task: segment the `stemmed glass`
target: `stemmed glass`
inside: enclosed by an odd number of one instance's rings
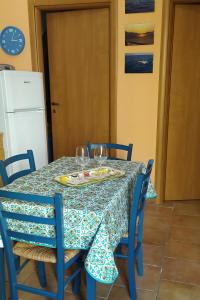
[[[89,154],[87,146],[80,146],[76,147],[76,161],[77,165],[81,166],[81,170],[83,171],[84,167],[88,164],[89,160]]]
[[[108,152],[107,148],[105,144],[101,144],[101,145],[96,146],[94,150],[94,158],[97,163],[101,166],[104,164],[108,157]]]

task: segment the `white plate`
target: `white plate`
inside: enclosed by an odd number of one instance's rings
[[[64,185],[69,186],[78,186],[86,184],[97,183],[99,182],[117,178],[121,177],[125,175],[125,172],[120,170],[109,167],[98,167],[100,168],[95,168],[87,170],[85,170],[82,172],[75,172],[68,174],[63,174],[55,177],[54,179],[58,182]]]

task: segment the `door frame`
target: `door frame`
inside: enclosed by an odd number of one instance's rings
[[[41,16],[42,12],[47,11],[58,11],[77,10],[84,9],[105,8],[109,8],[110,22],[110,38],[109,42],[110,52],[110,64],[109,68],[110,72],[110,84],[109,82],[110,90],[110,118],[109,116],[110,124],[110,141],[116,144],[117,136],[117,50],[116,52],[117,46],[117,0],[28,0],[29,23],[30,33],[31,50],[32,66],[33,71],[44,72],[43,52],[42,35],[42,31]]]
[[[167,156],[168,134],[169,117],[170,97],[171,75],[172,62],[173,40],[173,33],[174,23],[175,7],[177,4],[181,4],[185,5],[190,4],[200,4],[200,0],[164,0],[163,7],[163,22],[162,29],[161,52],[160,71],[159,94],[158,110],[157,129],[156,156],[155,186],[158,195],[158,203],[165,201],[165,192],[166,176]]]

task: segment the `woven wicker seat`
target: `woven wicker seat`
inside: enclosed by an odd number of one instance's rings
[[[36,246],[34,245],[21,242],[17,242],[14,246],[13,248],[13,252],[14,254],[22,257],[39,261],[52,263],[56,263],[56,250],[52,248],[49,248],[41,246]],[[80,252],[80,250],[65,250],[64,255],[65,264],[67,262]]]

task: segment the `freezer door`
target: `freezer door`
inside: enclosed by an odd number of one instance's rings
[[[6,156],[7,157],[21,153],[25,153],[29,149],[33,150],[36,166],[36,170],[48,164],[47,151],[46,125],[45,118],[45,112],[42,110],[39,111],[22,112],[12,113],[8,113],[6,116],[6,131],[8,142],[8,146]],[[15,172],[23,169],[27,168],[28,164],[23,161],[23,162],[15,164],[14,169],[9,171],[9,173]]]
[[[6,99],[5,104],[5,112],[13,112],[19,110],[29,110],[41,108],[44,109],[44,97],[43,80],[42,73],[36,72],[12,71],[2,71],[4,79],[4,94],[5,92],[4,98]]]

